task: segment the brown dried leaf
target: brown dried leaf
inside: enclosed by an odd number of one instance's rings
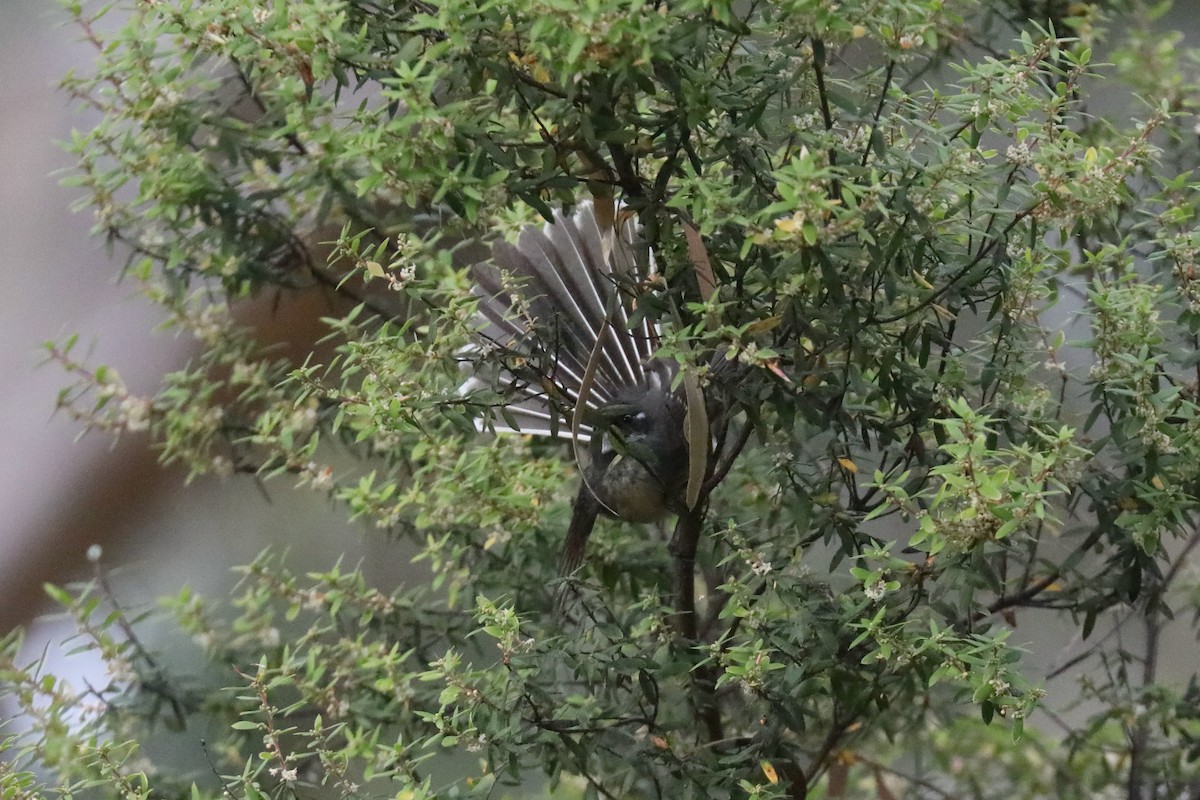
[[[684,222],[683,226],[689,257],[694,268],[701,297],[704,301],[708,301],[716,290],[717,283],[710,258],[699,231],[691,222]]]

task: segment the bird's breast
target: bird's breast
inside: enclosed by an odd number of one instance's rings
[[[599,499],[610,512],[621,519],[632,522],[645,523],[657,521],[669,512],[664,485],[653,473],[635,459],[625,456],[617,455],[607,466],[602,476],[593,488],[600,495]]]

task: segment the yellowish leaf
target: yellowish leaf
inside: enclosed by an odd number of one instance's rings
[[[685,432],[688,451],[689,471],[685,497],[688,508],[695,508],[698,504],[705,476],[707,472],[708,440],[710,428],[705,400],[698,380],[694,373],[685,372],[683,378],[687,408],[685,415]]]
[[[930,307],[941,317],[946,320],[950,320],[956,318],[953,312],[941,305],[933,302]]]
[[[758,320],[748,325],[744,332],[748,335],[756,335],[768,332],[779,326],[782,321],[781,315],[774,315],[763,319]]]
[[[766,778],[772,784],[778,784],[779,778],[776,770],[770,762],[766,760],[761,760],[760,766]]]
[[[844,457],[840,457],[836,460],[844,469],[853,474],[858,474],[858,467],[851,459]]]

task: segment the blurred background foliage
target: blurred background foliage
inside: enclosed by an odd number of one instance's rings
[[[300,575],[270,552],[245,568],[238,596],[218,605],[185,589],[154,612],[124,608],[97,551],[95,581],[52,594],[79,623],[79,643],[110,665],[104,684],[78,688],[18,658],[19,632],[6,637],[0,680],[26,712],[0,776],[5,796],[238,797],[1194,797],[1200,790],[1200,694],[1192,663],[1181,680],[1160,678],[1163,627],[1179,612],[1193,650],[1200,596],[1192,562],[1200,475],[1196,159],[1197,56],[1161,22],[1166,4],[882,0],[641,3],[612,0],[202,2],[141,0],[110,6],[63,4],[97,59],[62,87],[101,121],[68,143],[80,164],[70,179],[134,282],[201,351],[151,395],[134,392],[113,365],[91,364],[70,337],[46,348],[72,379],[58,405],[88,427],[148,439],[163,461],[202,474],[294,481],[415,548],[429,581],[378,587],[344,564]],[[572,457],[561,444],[475,433],[502,397],[458,392],[465,368],[485,369],[493,353],[469,354],[473,304],[462,267],[486,255],[485,243],[586,198],[637,217],[663,276],[660,299],[641,310],[665,327],[664,347],[723,409],[719,461],[706,504],[692,583],[680,593],[665,530],[607,523],[594,539],[578,600],[565,617],[552,613],[557,552],[570,510]],[[297,356],[261,346],[240,307],[319,297],[324,338]],[[202,767],[192,771],[148,756],[157,731],[170,729],[203,743]],[[167,663],[141,632],[165,611],[189,638],[187,668]],[[1073,646],[1037,670],[1021,658],[1032,628],[1048,625]]]

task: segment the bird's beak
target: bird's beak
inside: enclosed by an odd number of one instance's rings
[[[635,414],[639,411],[635,405],[624,403],[619,403],[606,406],[599,409],[585,409],[583,421],[594,428],[602,430],[606,430],[612,427],[613,423],[625,416]]]

